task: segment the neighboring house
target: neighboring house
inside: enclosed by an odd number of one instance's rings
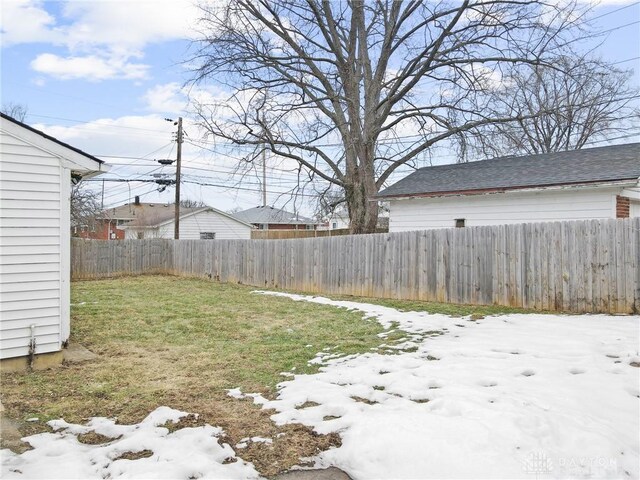
[[[0,124],[0,283],[3,287],[0,302],[0,356],[3,371],[25,368],[31,360],[36,368],[62,362],[61,350],[68,340],[70,331],[70,195],[72,182],[104,172],[108,169],[101,160],[14,119],[2,114]]]
[[[301,229],[314,230],[322,223],[306,217],[270,206],[259,206],[250,209],[234,213],[233,216],[241,221],[249,223],[255,226],[259,229],[268,230],[297,230]]]
[[[135,196],[135,202],[129,203],[104,210],[94,221],[92,225],[75,228],[72,228],[73,235],[78,237],[90,239],[113,240],[125,239],[125,230],[120,227],[137,218],[147,216],[155,209],[166,210],[167,204],[159,203],[140,203],[140,196]]]
[[[346,207],[339,207],[334,210],[326,219],[321,228],[323,230],[331,230],[350,229],[350,219]],[[389,210],[387,204],[381,204],[379,210],[377,226],[377,231],[386,231],[388,228]]]
[[[348,229],[350,226],[350,221],[348,213],[345,209],[336,209],[327,219],[327,230]]]
[[[635,143],[546,154],[499,158],[468,163],[427,167],[420,169],[378,194],[375,198],[390,202],[390,232],[438,228],[572,220],[640,217],[640,143]]]
[[[235,218],[231,215],[211,207],[180,208],[180,239],[250,239],[253,226]],[[174,238],[175,221],[174,204],[134,204],[133,211],[135,218],[119,227],[125,232],[125,239],[170,238]]]

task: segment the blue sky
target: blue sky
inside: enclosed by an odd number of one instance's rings
[[[188,116],[182,87],[191,76],[183,61],[188,55],[192,33],[190,29],[199,14],[190,2],[180,0],[124,1],[113,0],[64,2],[23,0],[3,0],[1,6],[1,100],[3,105],[10,103],[27,105],[27,122],[113,164],[109,178],[129,178],[162,172],[151,160],[175,155],[175,145],[171,141],[173,125],[164,121],[164,117]],[[227,187],[209,187],[187,183],[183,189],[184,196],[205,202],[220,209],[248,208],[260,204],[260,178],[249,174],[240,184],[242,190],[231,188],[241,179],[232,173],[235,161],[228,156],[241,156],[243,152],[230,150],[214,154],[185,143],[184,154],[187,178],[202,183],[213,183]],[[620,67],[634,70],[633,83],[640,86],[640,12],[640,2],[604,1],[592,11],[594,29],[611,30],[607,35],[585,41],[581,48],[595,48],[598,55]],[[278,195],[296,182],[289,164],[274,161],[268,172],[269,203],[310,213],[313,196],[294,201],[286,195]],[[126,202],[136,194],[143,195],[144,201],[172,202],[173,189],[158,193],[150,183],[105,183],[105,206]]]

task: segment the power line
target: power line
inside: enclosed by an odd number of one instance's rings
[[[640,59],[640,56],[635,57],[624,60],[615,62],[610,64],[611,65],[615,65],[632,61]]]
[[[640,2],[637,1],[621,7],[620,7],[616,9],[599,15],[591,18],[587,20],[587,22],[591,22],[598,19],[626,9],[640,4]]]
[[[192,180],[184,180],[183,183],[187,183],[226,189],[229,190],[236,190],[256,192],[261,193],[262,189],[233,186],[215,183],[209,183]],[[133,182],[146,183],[155,183],[156,180],[152,179],[121,179],[108,178],[104,179],[88,179],[84,181],[91,182],[103,181],[112,182],[118,182],[129,183]],[[282,195],[299,195],[315,197],[320,197],[323,195],[317,194],[296,193],[289,191],[278,191],[268,190],[267,192],[271,194]]]
[[[99,120],[84,120],[72,119],[61,117],[43,115],[31,113],[27,113],[27,116],[33,117],[50,119],[66,121],[81,124],[91,124],[103,126],[109,128],[116,128],[130,130],[135,130],[158,133],[164,134],[167,132],[157,129],[151,129],[136,127],[116,125],[109,123],[100,122]]]
[[[635,25],[639,23],[640,23],[640,19],[636,21],[630,22],[626,24],[618,26],[599,32],[593,37],[598,36],[625,28],[629,26]]]

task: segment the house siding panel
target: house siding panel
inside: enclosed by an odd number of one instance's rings
[[[2,229],[0,264],[0,289],[2,293],[0,335],[0,359],[28,355],[31,325],[35,325],[36,353],[46,353],[58,350],[61,346],[60,327],[60,277],[61,273],[60,242],[61,182],[62,169],[59,158],[3,132],[0,138],[0,225]]]
[[[427,229],[450,228],[455,227],[455,219],[465,219],[465,226],[473,226],[573,220],[608,218],[615,218],[615,196],[620,193],[621,188],[602,188],[598,189],[585,189],[527,192],[513,192],[492,194],[394,200],[390,202],[390,232]]]

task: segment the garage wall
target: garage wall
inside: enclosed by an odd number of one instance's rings
[[[0,305],[0,358],[23,356],[29,354],[30,326],[34,326],[36,338],[36,353],[45,353],[59,350],[61,346],[61,253],[60,247],[62,231],[60,222],[61,210],[67,208],[61,201],[61,176],[63,171],[58,158],[4,132],[0,132],[0,291],[2,298]]]
[[[465,226],[480,226],[524,223],[615,218],[615,196],[621,192],[622,188],[590,188],[592,189],[554,190],[531,192],[513,192],[478,195],[439,197],[390,201],[390,232],[408,231],[437,228],[455,228],[455,219],[465,219]]]

